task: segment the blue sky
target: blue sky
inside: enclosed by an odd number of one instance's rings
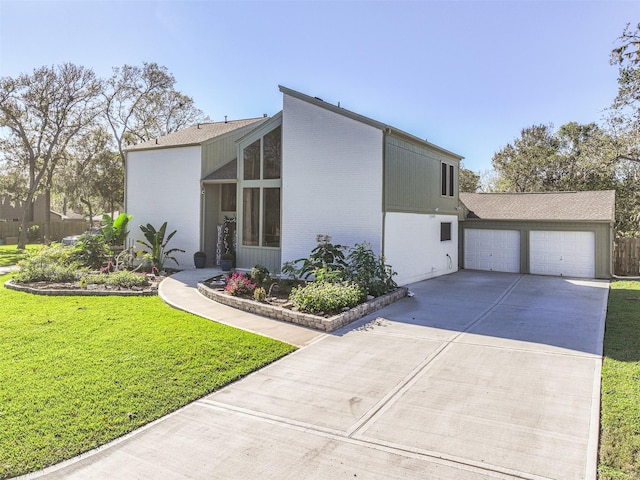
[[[176,78],[178,90],[193,97],[197,105],[214,120],[254,117],[279,112],[282,102],[277,86],[281,84],[389,124],[465,156],[464,165],[476,171],[490,169],[492,154],[517,137],[522,128],[539,123],[600,122],[617,91],[617,67],[609,65],[609,53],[626,24],[640,22],[640,1],[432,1],[388,2],[300,1],[276,2],[163,0],[159,1],[58,1],[0,0],[0,76],[15,76],[41,66],[70,62],[92,68],[101,76],[108,76],[112,67],[152,61],[167,67]]]

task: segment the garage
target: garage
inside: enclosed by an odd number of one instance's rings
[[[615,207],[615,191],[591,191],[585,192],[493,193],[460,193],[462,211],[459,226],[461,268],[470,269],[582,278],[611,278],[613,270],[613,254]]]
[[[541,231],[530,231],[530,273],[534,274],[588,278],[595,278],[595,232]]]
[[[509,272],[516,273],[520,272],[520,232],[515,230],[472,229],[465,229],[464,234],[464,241],[466,245],[464,263],[466,269],[492,271]]]

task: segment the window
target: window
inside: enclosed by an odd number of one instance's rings
[[[280,188],[263,188],[263,238],[262,245],[270,247],[280,247]]]
[[[243,170],[241,186],[242,192],[242,245],[261,247],[280,247],[281,195],[281,147],[282,127],[278,126],[242,149],[242,164]]]
[[[243,149],[244,169],[244,180],[255,180],[260,178],[260,139]]]
[[[441,241],[446,241],[451,240],[451,222],[441,222]]]
[[[280,179],[281,161],[281,127],[278,127],[263,137],[263,179]]]
[[[236,208],[236,184],[221,184],[221,210],[227,212],[235,212]]]
[[[441,163],[441,196],[449,196],[453,197],[455,192],[454,188],[455,172],[455,167],[446,163]]]
[[[447,196],[447,164],[443,163],[441,165],[441,195],[445,196],[446,194]]]
[[[260,188],[243,188],[243,225],[242,229],[243,235],[242,241],[243,245],[255,246],[259,245],[259,219],[260,197]]]

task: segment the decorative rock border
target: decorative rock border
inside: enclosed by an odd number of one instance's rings
[[[140,291],[124,290],[109,290],[87,289],[40,289],[20,284],[13,283],[13,280],[9,280],[4,283],[5,288],[12,290],[24,292],[38,295],[49,296],[152,296],[157,295],[157,287],[152,290],[148,288]]]
[[[232,296],[220,291],[211,288],[202,283],[198,283],[198,291],[206,297],[219,303],[251,313],[312,328],[323,331],[332,332],[369,314],[391,304],[407,295],[408,289],[400,286],[391,292],[358,305],[347,311],[329,318],[322,317],[275,306],[247,299]]]

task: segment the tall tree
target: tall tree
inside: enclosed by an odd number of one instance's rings
[[[66,150],[64,158],[57,171],[55,183],[61,196],[64,207],[70,207],[77,211],[82,210],[88,211],[90,220],[97,211],[113,213],[115,209],[123,203],[123,187],[124,179],[123,168],[118,154],[110,150],[111,135],[104,126],[99,125],[78,135]]]
[[[32,74],[22,74],[16,78],[4,77],[0,79],[0,127],[4,127],[8,133],[0,141],[0,146],[4,162],[9,162],[22,167],[23,171],[28,173],[26,204],[32,208],[36,193],[42,188],[47,194],[51,187],[49,182],[58,163],[62,158],[67,147],[73,138],[94,121],[99,112],[99,94],[101,90],[101,84],[92,70],[71,64],[36,69]],[[28,218],[29,213],[26,209],[21,221],[21,230],[18,247],[25,248]]]
[[[459,191],[473,193],[477,192],[480,188],[480,175],[460,165],[459,172]]]
[[[175,88],[176,81],[166,68],[155,63],[143,63],[142,67],[127,65],[113,69],[113,74],[106,82],[104,93],[105,109],[105,116],[114,138],[117,151],[124,166],[124,150],[128,146],[176,131],[193,124],[207,120],[202,111],[196,108],[192,98],[178,92]]]
[[[557,161],[559,143],[553,132],[552,125],[535,125],[521,130],[521,136],[495,153],[492,160],[493,168],[498,173],[497,187],[500,191],[525,192],[542,191],[552,189],[555,179],[553,167]]]

